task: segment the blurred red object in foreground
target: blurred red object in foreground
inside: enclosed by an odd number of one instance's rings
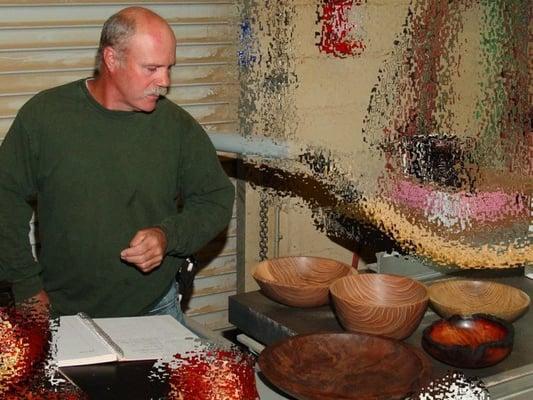
[[[49,346],[49,335],[48,320],[45,318],[39,318],[32,314],[25,311],[14,308],[4,308],[0,310],[0,394],[6,394],[16,386],[24,382],[33,376],[34,370],[38,364],[44,360]]]
[[[255,383],[254,364],[252,357],[237,350],[229,350],[217,349],[200,351],[184,355],[177,355],[169,367],[169,383],[170,387],[169,400],[234,400],[254,400],[259,399]]]

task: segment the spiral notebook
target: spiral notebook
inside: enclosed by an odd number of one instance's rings
[[[60,321],[55,342],[57,347],[56,359],[58,367],[85,365],[122,361],[131,361],[150,360],[170,358],[178,353],[182,354],[195,349],[198,345],[198,336],[183,325],[170,316],[166,315],[113,318],[99,318],[93,319],[85,314],[81,313],[76,315],[60,317]]]

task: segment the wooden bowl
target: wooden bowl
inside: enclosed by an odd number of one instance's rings
[[[315,257],[296,256],[266,260],[258,264],[252,275],[266,296],[283,304],[296,307],[314,307],[327,304],[329,300],[329,285],[334,281],[348,274],[356,272],[351,266],[335,260]]]
[[[290,337],[265,348],[259,357],[258,363],[262,373],[273,384],[297,399],[313,400],[318,399],[335,399],[381,400],[402,399],[415,392],[428,383],[431,372],[431,362],[423,352],[402,342],[386,338],[354,333],[316,333]]]
[[[447,318],[453,315],[459,315],[468,316],[474,314],[480,313],[492,315],[510,322],[514,321],[525,312],[529,305],[530,299],[528,295],[522,291],[509,285],[489,281],[469,280],[462,279],[460,280],[448,280],[435,283],[428,288],[431,307],[443,318]]]
[[[446,319],[438,320],[424,330],[422,340],[422,347],[433,357],[447,364],[462,368],[480,368],[495,365],[509,355],[512,350],[514,337],[514,330],[511,324],[504,320],[488,315],[476,314],[469,317],[464,317],[456,315]]]
[[[384,336],[397,339],[403,339],[411,335],[420,323],[428,304],[428,297],[426,288],[422,283],[406,277],[386,274],[360,274],[342,278],[333,283],[330,287],[334,307],[340,322],[346,330]]]

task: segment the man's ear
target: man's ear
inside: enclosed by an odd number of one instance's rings
[[[109,71],[113,72],[120,64],[120,56],[118,52],[113,47],[109,46],[108,46],[103,49],[103,61]]]

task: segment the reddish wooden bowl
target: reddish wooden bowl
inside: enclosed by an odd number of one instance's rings
[[[315,257],[296,256],[298,257],[273,258],[259,263],[252,275],[266,296],[283,304],[296,307],[315,307],[329,303],[329,285],[336,280],[348,274],[356,272],[351,266],[335,260]]]
[[[431,372],[431,362],[424,352],[402,342],[381,337],[356,333],[318,333],[293,336],[266,347],[259,357],[258,364],[265,377],[272,383],[298,400],[385,400],[402,399],[416,392],[429,383]]]
[[[464,317],[456,315],[446,319],[438,320],[424,330],[422,340],[422,345],[426,352],[444,363],[461,368],[481,368],[497,364],[509,355],[512,350],[514,338],[514,330],[511,324],[504,320],[485,314],[476,314],[469,317]]]
[[[428,298],[426,287],[421,283],[413,279],[401,276],[384,274],[359,274],[342,278],[333,283],[330,287],[330,291],[337,316],[346,330],[384,336],[396,339],[403,339],[411,335],[418,326],[427,308]]]

